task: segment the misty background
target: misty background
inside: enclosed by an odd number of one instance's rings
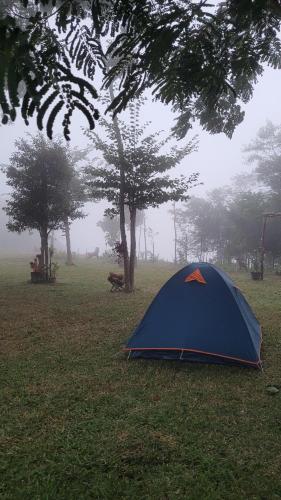
[[[266,68],[264,73],[256,85],[253,98],[245,108],[245,119],[236,129],[231,140],[223,134],[212,135],[203,131],[196,122],[193,128],[181,142],[183,144],[189,141],[194,135],[198,135],[198,150],[186,157],[178,167],[171,171],[172,176],[182,174],[189,175],[193,172],[199,172],[201,185],[190,191],[190,196],[201,196],[208,191],[228,184],[234,176],[242,172],[247,173],[252,167],[246,164],[243,157],[242,148],[254,139],[258,130],[269,120],[276,124],[281,123],[280,112],[281,104],[278,98],[281,85],[281,71]],[[79,253],[91,252],[98,246],[101,254],[105,249],[104,233],[97,225],[98,221],[102,219],[104,211],[109,205],[106,201],[96,203],[86,203],[84,210],[87,218],[75,221],[71,226],[72,251]],[[15,254],[34,254],[39,247],[39,234],[24,233],[20,235],[8,232],[5,226],[7,220],[2,209],[8,196],[9,189],[6,185],[5,175],[0,172],[0,255]],[[173,260],[173,221],[169,213],[170,205],[166,204],[158,209],[150,209],[146,211],[147,219],[147,226],[151,227],[153,231],[158,233],[155,243],[155,253],[165,260]],[[162,130],[168,135],[174,123],[174,116],[169,107],[158,102],[153,102],[147,93],[148,99],[141,111],[141,122],[152,121],[151,125],[147,128],[147,133]],[[15,141],[27,133],[36,134],[38,130],[34,121],[27,127],[19,115],[16,121],[13,125],[0,126],[0,164],[4,165],[9,162],[9,158],[13,151]],[[84,136],[82,128],[88,125],[81,113],[77,112],[73,118],[71,126],[71,147],[85,148],[90,141]],[[55,249],[60,250],[65,250],[65,241],[61,232],[55,232]],[[103,128],[97,123],[95,132],[104,136]],[[56,134],[60,133],[59,125],[56,126]],[[150,250],[150,241],[147,246]],[[95,156],[94,152],[89,156]]]

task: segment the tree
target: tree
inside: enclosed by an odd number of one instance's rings
[[[255,175],[256,183],[262,188],[266,195],[266,204],[264,208],[264,212],[281,212],[281,126],[272,124],[269,120],[266,125],[259,130],[257,136],[249,145],[244,148],[244,152],[247,153],[248,163],[256,165],[251,175]],[[273,262],[280,254],[280,234],[281,228],[280,219],[271,219],[267,225],[266,236],[266,250],[271,253]],[[263,214],[260,214],[260,224],[261,224]]]
[[[148,235],[151,241],[152,245],[152,249],[151,256],[152,262],[155,262],[155,260],[157,257],[155,255],[155,239],[159,232],[154,231],[150,226],[148,229]]]
[[[267,189],[268,193],[275,198],[279,199],[279,210],[281,207],[281,125],[275,125],[269,121],[268,121],[266,125],[259,130],[256,139],[250,144],[244,148],[244,152],[248,154],[248,163],[256,165],[253,173],[256,177],[256,181]]]
[[[177,215],[176,205],[174,201],[173,203],[173,207],[171,211],[173,219],[174,237],[174,262],[176,265],[177,261],[177,255],[178,251],[177,246],[178,242],[177,227],[178,224]]]
[[[188,215],[186,209],[177,207],[175,202],[173,202],[172,207],[169,211],[169,213],[172,217],[173,228],[174,238],[174,255],[173,259],[175,264],[179,262],[187,262],[188,247],[187,242],[188,239],[187,234],[187,230],[188,222],[187,224]],[[191,199],[188,203],[192,203]]]
[[[145,127],[140,126],[138,112],[141,102],[138,101],[130,104],[130,126],[120,121],[113,123],[102,122],[106,133],[106,139],[102,139],[96,134],[87,134],[93,141],[96,149],[102,152],[106,164],[95,167],[87,167],[86,172],[87,176],[86,183],[95,198],[106,199],[113,204],[112,214],[116,214],[127,205],[130,215],[130,233],[131,237],[130,256],[128,252],[125,225],[125,220],[120,218],[121,243],[128,258],[124,258],[124,272],[126,291],[132,291],[134,287],[134,273],[136,253],[136,218],[137,210],[144,210],[150,207],[156,207],[171,200],[188,200],[188,190],[197,180],[199,174],[193,174],[188,178],[181,177],[176,179],[168,176],[165,172],[176,166],[185,156],[195,149],[197,143],[193,140],[181,148],[175,146],[170,149],[169,153],[161,153],[163,146],[167,144],[167,140],[159,140],[159,133],[144,136]],[[120,156],[120,143],[122,147],[122,153]],[[123,172],[123,178],[119,175]]]
[[[205,129],[211,132],[224,132],[231,137],[234,127],[243,120],[244,114],[241,108],[241,101],[246,102],[251,98],[255,81],[262,72],[262,58],[275,67],[280,67],[280,42],[278,36],[281,17],[281,7],[275,3],[270,5],[265,2],[216,2],[214,6],[203,2],[163,1],[146,3],[147,8],[142,15],[143,4],[135,5],[130,18],[135,14],[136,26],[131,27],[127,36],[122,33],[118,35],[109,50],[114,55],[123,54],[123,67],[121,61],[111,72],[107,79],[113,74],[120,73],[120,65],[123,72],[123,88],[113,106],[123,110],[124,104],[135,93],[136,88],[140,91],[152,86],[155,97],[166,103],[171,103],[179,116],[176,130],[181,137],[185,135],[193,119],[197,118]],[[128,51],[133,55],[128,68]]]
[[[25,7],[26,17],[14,11],[5,17],[0,17],[1,70],[0,75],[0,102],[3,113],[2,123],[7,124],[10,118],[13,122],[17,114],[16,110],[20,106],[22,116],[28,126],[30,116],[37,115],[37,124],[39,131],[43,129],[47,111],[50,111],[46,123],[47,135],[52,138],[54,122],[59,113],[64,112],[63,129],[65,138],[69,140],[69,126],[72,115],[75,109],[80,110],[88,120],[90,129],[94,127],[98,114],[92,102],[98,96],[95,88],[87,81],[74,75],[65,45],[66,41],[61,38],[66,26],[66,18],[62,18],[66,6],[67,15],[70,2],[63,2],[58,9],[57,16],[55,12],[48,12],[54,10],[54,3],[46,1],[42,2],[39,9],[30,15],[27,8],[34,3],[22,0],[18,1]],[[56,29],[50,26],[48,19],[53,16],[57,18]],[[21,99],[18,90],[23,81],[25,88],[24,98]],[[18,21],[19,17],[25,21],[23,25],[19,25]],[[79,2],[75,2],[77,8]]]
[[[230,232],[228,247],[227,251],[229,255],[234,257],[239,260],[246,262],[247,260],[256,261],[260,243],[261,228],[262,222],[262,214],[266,209],[267,201],[265,195],[259,192],[246,191],[248,192],[237,193],[232,199],[229,204],[228,211],[229,215],[228,216]]]
[[[26,27],[26,20],[27,16],[30,17],[39,9],[34,6],[29,6],[26,10],[23,6],[19,0],[0,0],[0,19],[8,16],[12,16],[16,17],[16,24],[23,29],[27,28]],[[24,93],[24,85],[21,81],[17,89],[19,101],[23,97]],[[4,120],[4,123],[7,119],[7,115],[4,119],[2,106],[0,104],[0,123]],[[4,96],[8,90],[9,91],[6,80],[4,83]],[[11,119],[8,118],[7,124],[11,124]]]
[[[24,30],[27,29],[30,18],[36,15],[36,14],[42,7],[45,11],[49,10],[47,6],[43,7],[31,1],[28,6],[24,6],[22,0],[0,0],[0,19],[7,18],[7,17],[12,18],[15,20],[17,26]]]
[[[104,215],[102,220],[98,221],[97,226],[100,227],[105,234],[105,240],[106,244],[112,251],[117,241],[119,241],[120,237],[120,223],[117,216],[113,217],[111,217],[108,215]]]
[[[120,240],[120,220],[119,216],[104,215],[102,220],[98,221],[97,226],[100,227],[105,234],[105,241],[107,246],[111,249],[113,249],[116,243],[116,242]],[[142,225],[144,218],[143,212],[138,211],[136,218],[136,227]],[[129,219],[129,215],[128,210],[125,210],[125,215],[127,222]]]
[[[146,215],[145,211],[137,211],[136,226],[140,227],[139,228],[138,247],[138,259],[139,259],[143,258],[143,252],[141,252],[141,245],[142,235],[143,233],[144,247],[144,257],[145,261],[147,261],[147,234],[146,219]]]
[[[177,217],[180,222],[182,237],[177,239],[182,240],[181,245],[184,248],[186,236],[185,226],[189,226],[193,239],[193,244],[192,253],[194,253],[199,261],[205,260],[207,255],[211,250],[210,233],[210,221],[211,205],[208,200],[196,197],[192,197],[186,206]]]
[[[242,264],[250,264],[257,261],[259,253],[263,212],[272,211],[271,199],[267,193],[259,191],[232,190],[232,186],[221,189],[214,189],[204,198],[192,198],[188,203],[185,209],[182,209],[178,215],[180,234],[178,241],[179,257],[184,254],[185,246],[189,245],[188,251],[200,260],[214,259],[221,264],[228,263],[233,259]],[[267,224],[266,241],[267,257],[271,256],[272,264],[281,255],[281,225],[279,220],[272,220]]]
[[[27,229],[39,231],[41,241],[41,255],[46,274],[48,280],[49,264],[49,256],[48,239],[51,231],[65,227],[66,221],[71,221],[84,216],[80,209],[83,203],[73,191],[73,181],[76,175],[73,167],[69,160],[67,149],[58,141],[48,142],[40,134],[27,140],[21,139],[15,143],[16,149],[10,159],[10,164],[5,170],[7,177],[7,183],[12,189],[10,198],[6,203],[5,210],[9,218],[7,226],[10,231],[21,232]]]
[[[211,256],[223,265],[226,255],[226,249],[228,244],[229,232],[228,208],[230,192],[229,188],[220,188],[212,191],[204,198],[193,197],[183,209],[179,210],[178,217],[178,229],[180,236],[178,241],[179,255],[180,259],[184,259],[186,262],[188,252],[195,254],[199,261],[204,260]]]
[[[227,207],[227,240],[224,249],[225,255],[231,258],[233,257],[239,262],[249,263],[258,262],[259,258],[261,241],[261,235],[263,220],[263,213],[272,212],[272,199],[268,194],[262,191],[248,191],[250,190],[233,193]],[[280,219],[269,220],[266,230],[265,247],[267,255],[267,261],[271,261],[273,266],[276,259],[280,257],[281,251],[281,228]]]
[[[146,215],[144,214],[143,226],[144,242],[144,253],[145,261],[147,261],[147,230],[146,219]]]
[[[194,119],[199,119],[203,128],[213,133],[223,132],[230,136],[244,117],[242,105],[250,100],[256,80],[262,74],[265,64],[280,69],[281,47],[279,37],[281,18],[280,2],[263,0],[256,2],[231,0],[215,2],[212,6],[205,1],[161,0],[64,0],[37,0],[38,10],[35,15],[27,15],[28,19],[25,25],[20,27],[17,22],[17,12],[0,19],[1,68],[0,77],[0,100],[4,115],[4,124],[10,118],[14,120],[19,106],[26,122],[35,112],[39,129],[43,128],[43,119],[50,112],[45,124],[50,138],[52,134],[54,121],[59,114],[64,113],[63,125],[65,137],[69,139],[69,124],[75,108],[83,113],[89,122],[90,129],[94,127],[98,112],[92,101],[98,96],[94,86],[96,69],[100,67],[104,73],[104,85],[109,86],[117,75],[122,77],[119,93],[110,105],[110,109],[120,111],[134,98],[147,88],[152,88],[155,98],[170,104],[179,116],[175,131],[182,137],[190,127]],[[20,81],[25,83],[26,90],[24,100],[20,101],[17,91]],[[33,6],[33,0],[19,0],[25,8]],[[109,57],[116,61],[108,72],[106,62]],[[7,82],[8,94],[4,91]],[[80,73],[78,78],[74,68]]]
[[[80,177],[77,171],[77,164],[86,159],[88,152],[87,150],[81,150],[71,149],[67,153],[69,164],[75,173],[71,181],[70,189],[72,200],[81,203],[81,207],[87,200],[84,186]],[[66,242],[66,252],[67,256],[66,261],[66,265],[74,265],[73,260],[71,245],[70,228],[71,224],[67,216],[64,223],[63,232],[65,236]]]
[[[174,250],[174,262],[178,263],[186,264],[188,260],[188,257],[192,255],[195,245],[193,231],[193,227],[188,217],[187,213],[186,208],[182,207],[176,207],[174,203],[173,209],[168,212],[172,215],[173,224],[174,228],[174,237],[175,241]],[[187,208],[190,203],[192,203],[194,198],[191,198],[186,206]]]
[[[247,173],[243,173],[235,177],[231,185],[223,188],[215,189],[208,193],[205,198],[192,198],[185,207],[177,211],[177,259],[186,261],[188,251],[199,259],[213,259],[222,264],[235,259],[240,265],[251,264],[258,261],[258,256],[260,252],[263,217],[264,213],[272,213],[281,212],[281,127],[268,122],[265,127],[260,129],[255,139],[244,150],[247,154],[249,163],[254,165],[254,169]],[[281,254],[281,222],[279,218],[270,217],[266,226],[265,247],[267,264],[273,266]]]

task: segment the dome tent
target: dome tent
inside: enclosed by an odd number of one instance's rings
[[[135,358],[178,359],[198,362],[242,365],[260,368],[261,364],[260,354],[261,338],[261,331],[260,326],[251,309],[241,292],[224,272],[215,266],[208,263],[194,263],[188,265],[175,274],[162,288],[152,302],[139,325],[128,342],[125,351],[129,351],[129,356]]]

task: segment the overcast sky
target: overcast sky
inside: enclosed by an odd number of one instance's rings
[[[241,172],[250,170],[243,160],[242,147],[254,138],[259,128],[264,125],[267,120],[277,123],[281,123],[281,103],[280,99],[281,77],[281,71],[277,70],[266,69],[255,89],[254,97],[245,108],[246,114],[244,122],[237,128],[231,141],[222,134],[212,135],[205,133],[196,124],[186,139],[187,140],[197,133],[199,137],[199,146],[198,151],[190,154],[173,173],[177,174],[199,172],[203,186],[194,189],[190,194],[201,195],[214,188],[228,184],[233,176]],[[97,246],[103,251],[105,247],[103,233],[96,225],[97,221],[101,219],[104,210],[107,206],[106,201],[93,205],[88,204],[85,210],[88,215],[86,219],[72,223],[72,244],[73,250],[83,252],[92,250]],[[166,259],[173,259],[173,243],[172,222],[168,213],[169,206],[165,205],[158,209],[148,210],[148,225],[159,233],[156,243],[156,252]],[[13,151],[15,140],[27,132],[36,133],[36,128],[34,122],[27,128],[20,116],[14,125],[0,127],[0,163],[7,163],[10,155]],[[144,121],[151,120],[151,130],[169,130],[173,125],[173,115],[168,107],[161,104],[152,102],[147,104],[141,113]],[[71,131],[72,146],[84,147],[88,140],[84,137],[81,127],[87,125],[82,116],[77,112],[72,124]],[[0,173],[0,200],[3,204],[7,190],[4,176]],[[0,228],[0,249],[7,235],[2,224]],[[14,235],[9,237],[10,246],[14,241],[17,248],[22,238]],[[57,233],[57,243],[63,245],[63,239]],[[97,124],[96,132],[102,133],[101,127]],[[34,235],[33,242],[39,242],[39,238]]]

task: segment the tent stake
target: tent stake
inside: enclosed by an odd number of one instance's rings
[[[182,350],[181,352],[180,359],[182,359],[183,353],[185,351]]]
[[[127,360],[129,360],[131,354],[131,350],[130,350],[127,357]]]

